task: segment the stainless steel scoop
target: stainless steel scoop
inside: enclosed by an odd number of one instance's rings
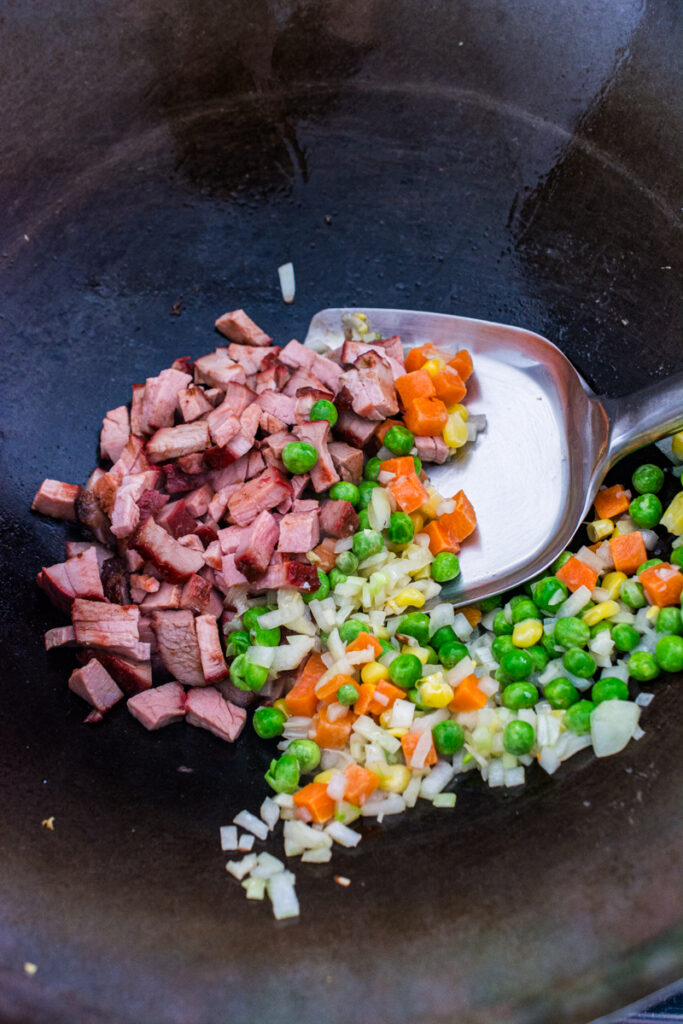
[[[442,595],[457,604],[482,598],[520,584],[542,572],[568,544],[587,513],[602,479],[618,458],[666,434],[683,429],[683,373],[676,374],[630,396],[614,399],[597,397],[558,348],[542,336],[517,327],[456,316],[406,310],[341,308],[320,310],[311,321],[305,343],[319,351],[342,343],[342,315],[359,311],[367,316],[372,328],[386,337],[398,334],[407,349],[429,342],[450,352],[466,347],[472,354],[475,371],[468,384],[467,406],[470,413],[484,413],[487,429],[445,465],[427,467],[433,484],[446,498],[463,488],[475,508],[479,528],[464,544],[460,554],[461,576],[445,586]]]

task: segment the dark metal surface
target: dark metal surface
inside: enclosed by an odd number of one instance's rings
[[[42,631],[59,620],[32,584],[37,567],[61,559],[66,527],[30,516],[30,499],[44,475],[83,482],[94,462],[100,417],[128,397],[130,386],[182,354],[198,355],[214,345],[210,324],[226,309],[241,305],[281,342],[302,334],[315,309],[345,303],[431,309],[525,325],[556,342],[598,392],[619,396],[681,365],[678,300],[677,5],[673,3],[409,2],[405,0],[229,3],[206,0],[40,4],[17,0],[1,10],[0,323],[3,356],[0,524],[4,557],[0,607],[4,699],[0,719],[0,1020],[15,1022],[345,1022],[581,1022],[641,997],[680,974],[680,679],[656,684],[657,699],[644,716],[645,738],[604,763],[581,754],[552,778],[534,774],[524,793],[487,792],[472,782],[461,787],[456,812],[421,808],[409,818],[366,829],[360,848],[298,873],[302,920],[278,926],[224,875],[216,830],[242,807],[259,804],[268,746],[247,735],[235,748],[179,725],[149,736],[120,708],[97,730],[82,725],[83,705],[65,689],[71,656],[43,654]],[[282,305],[275,268],[291,258],[298,274],[296,304]],[[333,883],[337,871],[353,879],[347,890]],[[54,814],[54,833],[39,823]]]

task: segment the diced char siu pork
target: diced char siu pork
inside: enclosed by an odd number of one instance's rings
[[[125,696],[115,681],[97,659],[93,658],[86,665],[73,671],[68,682],[69,688],[75,693],[93,706],[99,713],[104,713]]]
[[[271,358],[271,353],[268,348],[232,343],[228,347],[228,356],[243,367],[247,376],[256,375]]]
[[[186,388],[179,390],[178,395],[178,405],[183,419],[185,423],[193,422],[212,409],[212,405],[207,399],[203,388],[193,384],[189,384]]]
[[[271,564],[265,574],[256,581],[250,585],[250,591],[256,592],[268,589],[278,590],[282,587],[292,587],[306,593],[311,593],[319,589],[320,583],[315,566],[295,561],[285,561],[279,564]]]
[[[151,624],[157,639],[158,651],[164,666],[176,680],[190,686],[205,686],[206,682],[203,675],[195,628],[195,619],[193,613],[187,609],[173,611],[153,611],[151,618]]]
[[[281,430],[263,439],[263,450],[267,449],[273,452],[277,459],[280,459],[285,446],[295,439],[289,431],[285,430]]]
[[[143,404],[146,384],[133,384],[132,389],[130,417],[130,425],[131,435],[142,436],[143,432]]]
[[[255,383],[254,387],[257,394],[260,394],[267,390],[282,391],[286,385],[289,378],[289,369],[278,361],[278,362],[265,368],[256,374]]]
[[[235,554],[231,553],[223,556],[220,574],[223,584],[226,589],[231,587],[249,583],[246,578],[237,568],[235,564]]]
[[[324,398],[333,399],[334,395],[312,371],[305,367],[298,367],[293,373],[283,389],[283,393],[292,397],[296,397],[298,392],[304,390],[321,392]]]
[[[157,524],[152,518],[148,518],[138,529],[134,538],[134,546],[142,556],[153,562],[162,578],[170,582],[180,582],[197,572],[204,564],[202,554],[182,546],[162,527]]]
[[[206,475],[206,468],[203,452],[196,452],[179,458],[175,464],[180,471],[189,476],[198,476],[202,475],[202,479],[194,482],[198,484],[205,482],[204,478]]]
[[[446,462],[449,457],[450,450],[441,437],[435,436],[415,436],[415,443],[418,455],[422,462],[442,464]]]
[[[252,448],[259,425],[261,410],[256,401],[245,408],[240,416],[240,430],[226,445],[226,450],[236,459],[246,455]]]
[[[318,511],[320,507],[320,502],[316,499],[297,499],[293,501],[292,512],[307,512]]]
[[[166,582],[161,582],[159,588],[154,591],[149,591],[143,599],[141,607],[145,614],[150,613],[155,610],[172,610],[180,608],[180,604],[182,596],[183,586],[179,584],[173,584]]]
[[[296,369],[300,367],[307,369],[312,369],[315,354],[313,349],[305,347],[294,338],[288,344],[284,346],[279,354],[279,360],[287,366]]]
[[[146,452],[148,459],[154,463],[158,463],[196,452],[205,450],[211,443],[210,429],[207,421],[200,420],[192,423],[183,424],[173,427],[159,428],[147,443]]]
[[[110,522],[101,505],[98,496],[94,491],[84,490],[79,496],[76,502],[76,513],[79,522],[88,528],[99,542],[106,546],[113,542],[113,536],[111,532]]]
[[[225,400],[222,404],[209,413],[207,420],[213,443],[218,446],[225,446],[240,430],[240,419]]]
[[[103,421],[100,437],[100,451],[103,459],[108,459],[113,463],[119,459],[130,435],[130,418],[127,406],[123,405],[108,411]]]
[[[191,689],[186,696],[186,719],[189,724],[206,729],[218,737],[232,743],[237,738],[243,729],[246,722],[246,710],[226,700],[216,688],[210,687],[201,689]]]
[[[360,367],[367,365],[366,356],[371,353],[385,361],[389,367],[394,381],[406,373],[402,352],[400,360],[393,358],[388,349],[378,344],[366,344],[355,341],[346,341],[343,346],[341,354],[341,364]]]
[[[209,482],[216,493],[227,486],[234,484],[240,484],[245,481],[249,464],[249,457],[245,456],[232,462],[231,464],[219,470],[212,471],[209,475]]]
[[[297,423],[306,422],[310,421],[310,412],[314,404],[321,400],[331,401],[334,397],[332,393],[326,390],[302,387],[296,392],[295,407],[295,415]]]
[[[73,602],[71,612],[76,641],[79,645],[107,650],[135,660],[143,661],[149,659],[149,646],[139,641],[139,608],[133,605],[124,606],[98,601],[76,598]]]
[[[285,514],[280,522],[280,532],[278,546],[279,551],[289,553],[305,553],[311,550],[318,544],[320,531],[318,512],[317,508],[312,510],[294,511]]]
[[[217,540],[210,543],[204,551],[204,560],[207,566],[214,569],[221,569],[221,561],[222,557],[219,540]]]
[[[251,479],[260,474],[266,467],[264,459],[260,451],[251,451],[248,456],[248,464],[246,478]]]
[[[228,485],[215,493],[212,498],[209,504],[208,515],[215,521],[221,520],[225,514],[230,496],[241,488],[241,484],[237,483]]]
[[[252,526],[246,531],[242,535],[235,553],[235,565],[238,571],[251,581],[266,571],[279,537],[279,528],[277,520],[269,511],[263,510],[255,519]]]
[[[349,444],[364,449],[375,433],[378,424],[367,420],[348,409],[341,410],[335,428],[335,434]]]
[[[242,385],[246,384],[246,375],[243,367],[231,359],[225,349],[219,349],[212,353],[204,356],[195,361],[194,371],[195,383],[206,384],[224,391],[230,383],[238,383]]]
[[[272,338],[265,333],[241,308],[224,314],[216,320],[215,326],[218,331],[234,343],[260,347],[271,346]]]
[[[187,356],[176,357],[171,365],[171,368],[186,373],[192,373],[194,364],[192,358]]]
[[[364,458],[361,450],[343,442],[333,441],[328,443],[328,449],[334,465],[342,480],[351,482],[356,485],[360,484],[362,478]]]
[[[212,586],[210,582],[196,574],[191,576],[184,586],[182,591],[180,603],[180,608],[186,608],[200,615],[205,614],[208,610],[211,599]]]
[[[325,572],[329,572],[335,566],[337,555],[335,548],[337,540],[331,537],[326,537],[314,550],[312,554],[315,559],[315,565]]]
[[[187,513],[192,517],[199,518],[207,513],[211,499],[214,493],[213,489],[210,484],[204,483],[203,485],[185,496],[185,508]]]
[[[291,486],[277,469],[269,468],[257,477],[249,481],[228,499],[228,509],[231,517],[238,525],[245,526],[250,525],[261,511],[268,510],[276,507],[291,491]]]
[[[192,380],[191,375],[174,369],[165,369],[156,377],[148,378],[145,383],[141,414],[141,434],[147,435],[160,428],[172,426],[178,402],[178,392],[188,386]]]
[[[45,479],[40,486],[32,502],[31,509],[54,518],[62,519],[72,522],[77,522],[77,501],[83,490],[80,485],[74,485],[51,479]]]
[[[216,617],[209,614],[200,614],[195,621],[195,628],[204,678],[210,685],[221,681],[228,677],[229,671],[223,654],[223,650]]]
[[[310,471],[311,481],[316,492],[325,491],[340,479],[327,446],[327,441],[330,429],[328,421],[324,420],[298,424],[293,431],[300,440],[310,443],[317,450],[318,460]]]
[[[239,418],[245,409],[255,401],[256,397],[256,393],[248,387],[242,384],[235,382],[230,382],[226,387],[223,401]]]
[[[322,533],[337,538],[349,537],[358,530],[359,522],[358,516],[352,504],[348,501],[328,499],[322,503],[320,513],[320,526]]]
[[[296,423],[295,406],[295,399],[287,395],[273,391],[268,390],[261,393],[258,398],[258,402],[261,409],[268,414],[275,417],[282,422],[290,425]]]
[[[73,626],[54,627],[47,631],[44,636],[44,645],[46,651],[67,646],[71,647],[75,646],[75,634]]]
[[[79,656],[86,660],[94,655],[116,682],[125,695],[131,695],[150,688],[152,684],[152,675],[151,664],[149,660],[141,662],[135,661],[121,655],[100,649],[94,650],[87,648]]]
[[[262,411],[260,416],[259,425],[262,432],[266,437],[272,434],[275,434],[285,430],[287,425],[284,422],[273,416],[269,413]]]
[[[100,569],[105,561],[112,557],[112,551],[108,548],[101,544],[90,541],[80,541],[66,540],[66,552],[68,559],[82,553],[89,548],[94,548]]]
[[[222,554],[234,554],[239,548],[243,538],[248,538],[252,528],[248,526],[243,527],[234,525],[223,529],[219,530],[218,537],[220,548]]]
[[[37,579],[38,585],[45,591],[56,606],[67,613],[71,610],[71,603],[76,596],[103,602],[105,597],[100,576],[100,571],[96,550],[91,547],[62,563],[43,568]]]
[[[364,366],[346,371],[342,374],[341,382],[345,394],[350,400],[353,411],[361,417],[371,420],[383,420],[396,414],[399,408],[391,370],[385,361],[371,351],[363,357]]]
[[[133,490],[122,485],[117,492],[112,513],[111,524],[111,531],[117,538],[124,538],[130,536],[136,529],[140,520],[140,510],[135,498]]]
[[[122,558],[115,556],[107,560],[100,569],[100,573],[104,595],[109,602],[126,605],[131,603],[128,568],[126,561]]]
[[[156,577],[149,574],[139,573],[131,573],[129,579],[130,586],[145,593],[154,593],[158,592],[162,584]]]
[[[172,681],[134,695],[127,700],[127,707],[131,714],[147,729],[152,731],[181,720],[185,717],[185,691],[179,683]]]
[[[137,503],[140,513],[140,523],[144,523],[148,517],[156,518],[169,501],[169,495],[156,491],[149,490],[144,492],[137,501]]]
[[[156,519],[157,524],[163,527],[175,540],[193,533],[197,527],[197,521],[187,512],[185,500],[182,498],[165,506]]]

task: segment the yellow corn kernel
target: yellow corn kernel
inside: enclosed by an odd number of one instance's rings
[[[274,702],[273,707],[281,711],[286,717],[291,717],[287,707],[285,699],[280,699]]]
[[[388,668],[376,661],[365,663],[361,670],[361,678],[362,682],[376,685],[383,679],[389,679],[390,677]]]
[[[388,729],[390,725],[391,715],[392,713],[390,708],[389,710],[382,712],[379,717],[379,723],[384,729]]]
[[[425,522],[425,517],[418,512],[414,512],[410,514],[410,518],[413,523],[414,529],[415,534],[421,532],[424,526]]]
[[[582,614],[581,618],[584,623],[591,627],[603,620],[611,617],[619,612],[620,608],[619,604],[613,600],[606,600],[595,605]]]
[[[461,416],[457,413],[453,413],[449,415],[448,421],[443,430],[443,439],[447,446],[456,449],[462,447],[468,440],[467,427]]]
[[[683,460],[683,431],[680,431],[672,436],[672,452],[678,459]]]
[[[426,361],[421,368],[422,369],[426,370],[430,377],[433,377],[442,370],[445,364],[442,360],[436,359],[432,359]]]
[[[654,605],[649,607],[646,612],[646,617],[649,622],[654,622],[657,620],[660,610],[661,610],[658,606]]]
[[[427,664],[430,652],[426,649],[416,645],[411,647],[409,644],[403,644],[401,650],[401,654],[414,654],[420,660],[423,665]]]
[[[674,498],[660,519],[660,523],[667,528],[669,532],[677,536],[683,535],[683,491],[680,491]]]
[[[376,775],[379,781],[379,788],[389,792],[400,793],[404,791],[410,782],[411,776],[411,770],[405,765],[396,764],[391,765],[380,762],[371,762],[365,766]]]
[[[427,485],[426,489],[429,496],[428,500],[420,507],[419,514],[423,517],[423,521],[435,518],[437,514],[437,507],[441,504],[444,499],[435,488]]]
[[[543,635],[543,626],[540,620],[534,619],[528,619],[517,623],[514,627],[512,636],[513,644],[517,647],[523,648],[532,646],[539,642]]]
[[[609,519],[599,519],[592,522],[587,525],[587,531],[588,537],[592,543],[596,543],[611,536],[614,530],[614,523]]]
[[[628,578],[625,573],[616,571],[606,574],[603,578],[600,587],[607,592],[609,600],[615,600],[619,595],[621,586]]]
[[[412,575],[413,579],[416,580],[428,579],[431,575],[431,571],[430,566],[426,566],[422,568],[409,574]]]
[[[438,709],[446,707],[453,699],[454,693],[453,689],[443,678],[439,673],[426,678],[419,687],[419,697],[421,702],[425,705],[432,708]]]
[[[422,607],[425,603],[425,598],[423,593],[418,589],[411,587],[407,587],[392,599],[392,604],[399,608],[403,608],[411,606],[418,608]]]
[[[400,739],[409,732],[408,727],[397,727],[387,730],[393,736]]]
[[[314,778],[315,782],[327,784],[331,779],[336,770],[334,769],[328,769],[317,774]]]
[[[468,412],[467,408],[463,405],[459,403],[454,403],[446,406],[449,414],[456,413],[461,417],[463,421],[467,422],[468,416]]]

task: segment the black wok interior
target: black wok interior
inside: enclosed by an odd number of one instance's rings
[[[44,476],[83,483],[94,464],[101,416],[129,397],[129,388],[182,355],[198,356],[214,346],[213,320],[239,305],[280,342],[303,336],[312,313],[325,306],[370,305],[435,310],[526,326],[558,344],[596,391],[618,397],[680,367],[680,14],[676,2],[503,0],[99,0],[15,0],[0,11],[0,330],[3,358],[0,462],[3,583],[0,593],[4,701],[0,710],[0,1021],[47,1023],[415,1024],[584,1022],[646,995],[681,975],[680,677],[653,684],[658,697],[642,717],[646,737],[604,762],[582,752],[552,777],[532,772],[525,791],[490,791],[470,778],[459,786],[455,812],[423,806],[406,818],[365,825],[361,846],[297,872],[302,919],[278,924],[225,875],[217,828],[262,800],[270,746],[247,731],[235,747],[182,724],[148,735],[120,706],[98,728],[82,725],[86,706],[65,687],[73,655],[43,653],[42,633],[63,620],[33,584],[39,567],[61,560],[69,526],[29,514],[30,500]],[[282,303],[276,267],[292,260],[298,282],[294,305]]]

